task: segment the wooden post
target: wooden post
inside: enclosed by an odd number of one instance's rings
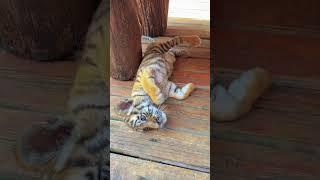
[[[136,0],[138,8],[137,10],[139,22],[141,27],[142,34],[147,36],[154,37],[164,35],[165,32],[167,28],[168,11],[169,7],[169,0]]]
[[[134,78],[137,70],[141,61],[142,56],[141,39],[141,35],[140,28],[136,14],[135,8],[136,4],[131,0],[110,0],[110,43],[111,65],[111,75],[114,79],[123,80],[130,80]]]
[[[6,50],[20,56],[37,60],[45,60],[58,59],[71,54],[80,47],[81,43],[86,33],[93,14],[100,0],[96,0],[92,1],[88,0],[30,0],[26,1],[16,0],[0,0],[0,45]]]

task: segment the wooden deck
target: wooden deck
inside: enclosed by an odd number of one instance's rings
[[[170,99],[166,100],[168,121],[164,129],[145,133],[133,131],[122,122],[122,118],[111,109],[111,178],[114,179],[171,179],[209,179],[210,163],[210,120],[209,116],[210,106],[210,49],[209,22],[201,21],[192,21],[188,24],[182,22],[188,22],[184,19],[172,19],[169,20],[169,24],[176,24],[177,26],[169,26],[166,35],[171,36],[177,35],[182,33],[187,34],[197,34],[202,36],[203,42],[200,47],[190,49],[191,54],[191,58],[178,58],[176,63],[174,72],[171,80],[179,85],[191,82],[196,85],[196,89],[188,99],[181,101]],[[111,90],[111,106],[115,106],[121,100],[130,97],[133,81],[118,81],[110,78]],[[203,31],[196,32],[194,27],[202,23]],[[161,41],[169,37],[161,37],[156,39]],[[142,44],[144,50],[147,44]],[[179,24],[177,20],[181,20]]]

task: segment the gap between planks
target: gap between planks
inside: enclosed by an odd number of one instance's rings
[[[111,168],[110,166],[111,179],[165,179],[163,180],[172,179],[177,180],[181,179],[192,180],[205,180],[210,178],[210,174],[196,171],[174,166],[159,163],[147,160],[142,160],[134,157],[124,156],[120,154],[111,153],[110,156]]]
[[[113,154],[127,157],[137,159],[143,161],[147,161],[156,163],[162,165],[170,166],[171,167],[175,167],[187,170],[196,171],[194,172],[208,173],[206,174],[210,173],[210,169],[205,169],[194,166],[181,163],[174,162],[168,161],[163,161],[154,159],[150,159],[137,156],[123,153],[118,151],[112,151],[111,147],[110,149],[110,154]]]

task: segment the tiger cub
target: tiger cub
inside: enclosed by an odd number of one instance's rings
[[[67,113],[64,117],[41,124],[35,125],[26,131],[22,137],[18,140],[16,150],[16,155],[18,163],[27,169],[42,173],[45,179],[70,180],[70,179],[83,180],[96,180],[109,179],[109,122],[106,118],[109,113],[109,88],[107,88],[109,77],[109,45],[108,24],[109,14],[109,0],[102,0],[92,20],[81,55],[81,61],[76,76],[73,87],[70,94]]]
[[[222,85],[213,83],[212,94],[212,105],[211,116],[214,120],[218,122],[231,121],[235,120],[239,118],[250,111],[254,102],[270,87],[271,83],[271,78],[270,73],[265,70],[261,68],[255,68],[241,74],[240,78],[232,81],[227,90]]]
[[[168,97],[172,97],[179,100],[187,98],[194,88],[194,84],[189,83],[180,88],[175,83],[168,80],[172,73],[173,69],[173,65],[176,59],[174,58],[177,56],[187,55],[188,52],[184,50],[173,49],[176,45],[183,44],[191,46],[198,46],[201,42],[200,38],[194,35],[192,36],[178,36],[162,43],[154,42],[149,45],[146,50],[142,61],[137,72],[131,95],[131,99],[127,100],[121,104],[127,108],[127,116],[124,121],[131,127],[136,130],[142,131],[144,130],[159,129],[166,123],[167,117],[164,110],[161,106]],[[126,106],[122,104],[126,102]]]

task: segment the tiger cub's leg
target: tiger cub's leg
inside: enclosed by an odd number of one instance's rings
[[[154,103],[158,105],[162,104],[165,100],[165,98],[161,90],[157,85],[155,81],[155,76],[152,70],[150,69],[143,69],[141,73],[139,76],[141,79],[141,81],[143,88],[150,97]]]
[[[177,57],[182,57],[180,56],[186,57],[190,57],[191,55],[189,51],[185,49],[184,49],[173,48],[169,50],[169,53],[171,53],[175,55]]]
[[[169,97],[172,97],[179,100],[183,100],[183,99],[187,98],[194,89],[195,88],[193,83],[189,83],[185,85],[181,88],[180,88],[175,84],[173,82],[169,81],[167,85],[167,87],[169,90]]]
[[[232,81],[228,88],[226,88],[220,85],[215,85],[213,89],[213,108],[212,113],[214,121],[221,121],[219,122],[227,121],[231,121],[235,120],[239,118],[250,111],[255,101],[270,87],[271,83],[271,78],[270,74],[266,70],[259,68],[255,68],[246,72],[241,75],[239,79]]]

